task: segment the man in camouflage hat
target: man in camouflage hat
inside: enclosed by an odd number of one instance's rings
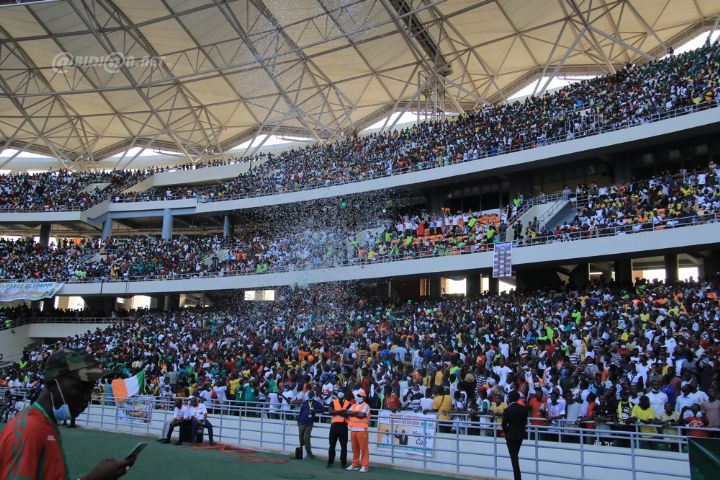
[[[45,480],[67,480],[69,476],[57,423],[76,417],[88,407],[96,381],[105,374],[98,362],[88,353],[68,350],[61,350],[52,354],[47,360],[43,371],[44,387],[36,402],[12,419],[0,433],[0,478],[41,478]],[[103,460],[89,473],[81,478],[84,480],[112,480],[121,477],[134,464],[135,458],[121,461],[110,459]]]

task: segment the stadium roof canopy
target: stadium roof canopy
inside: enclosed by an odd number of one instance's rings
[[[426,97],[441,98],[445,111],[465,111],[502,100],[536,78],[561,74],[599,74],[613,72],[628,62],[644,62],[664,56],[668,49],[701,32],[719,27],[720,0],[215,0],[85,0],[24,2],[0,8],[0,149],[11,148],[57,157],[64,162],[90,162],[136,147],[151,146],[197,159],[228,149],[260,134],[279,134],[331,139],[364,127],[395,112],[413,109]]]

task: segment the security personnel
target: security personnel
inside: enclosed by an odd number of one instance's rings
[[[351,433],[351,439],[353,454],[353,463],[345,470],[355,471],[359,470],[362,473],[369,471],[369,439],[368,434],[370,415],[370,408],[366,401],[366,392],[362,389],[357,389],[355,393],[356,404],[351,406],[347,413],[348,419],[348,426]],[[360,468],[361,458],[362,460],[362,465]]]
[[[350,407],[350,402],[344,399],[344,391],[334,392],[329,412],[332,416],[329,437],[328,461],[327,468],[332,468],[335,459],[336,453],[335,447],[338,440],[340,441],[341,452],[340,456],[342,468],[347,468],[348,423],[347,412]]]

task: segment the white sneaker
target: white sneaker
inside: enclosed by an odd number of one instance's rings
[[[347,471],[356,471],[360,469],[351,465],[346,468]]]
[[[365,473],[369,471],[369,469],[367,469],[364,467],[360,468],[359,471],[361,473]]]

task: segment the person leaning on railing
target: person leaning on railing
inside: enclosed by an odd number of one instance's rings
[[[653,425],[655,422],[655,413],[647,396],[644,395],[640,397],[639,404],[633,406],[631,413],[630,421],[640,425],[640,432],[652,434],[657,433],[657,428],[654,426],[644,426],[647,425]],[[654,444],[653,442],[645,441],[641,441],[640,446],[643,448],[653,449]]]
[[[664,409],[660,414],[656,416],[656,421],[660,426],[658,429],[660,434],[671,436],[677,436],[681,434],[679,426],[680,424],[680,416],[679,412],[674,411],[672,403],[668,402],[664,404]],[[667,442],[658,442],[658,449],[671,450],[672,448],[672,443],[677,442],[677,439],[667,439]]]

